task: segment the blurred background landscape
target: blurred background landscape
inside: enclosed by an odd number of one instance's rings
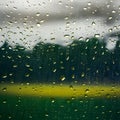
[[[73,82],[79,82],[77,83],[83,82],[94,83],[96,82],[101,83],[108,82],[115,83],[119,83],[120,79],[120,41],[117,41],[116,47],[111,51],[106,48],[106,44],[104,40],[100,40],[96,38],[90,38],[92,39],[87,39],[82,41],[80,40],[76,40],[71,44],[67,46],[63,46],[55,44],[52,44],[48,43],[48,44],[41,42],[36,45],[32,51],[28,51],[23,47],[18,45],[14,48],[12,48],[6,41],[5,43],[0,49],[0,68],[1,66],[0,75],[0,81],[3,82],[36,82],[53,83],[53,82],[57,83],[64,82],[62,83]]]

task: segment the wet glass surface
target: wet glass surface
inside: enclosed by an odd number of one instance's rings
[[[8,0],[4,1],[0,0],[0,120],[30,120],[28,119],[37,120],[120,120],[120,45],[120,4],[119,0],[99,0],[79,0],[25,0]]]

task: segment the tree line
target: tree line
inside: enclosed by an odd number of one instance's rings
[[[0,48],[0,81],[9,82],[57,82],[80,82],[85,81],[85,82],[89,81],[94,83],[95,81],[102,82],[108,81],[113,82],[119,82],[120,80],[120,41],[117,41],[116,47],[113,51],[109,51],[106,47],[106,43],[103,41],[96,38],[92,38],[84,41],[74,40],[73,43],[67,46],[61,46],[56,44],[44,43],[41,42],[36,45],[32,51],[28,51],[23,47],[18,45],[14,48],[10,47],[7,42]]]

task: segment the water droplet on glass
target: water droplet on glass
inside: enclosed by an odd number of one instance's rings
[[[50,114],[45,114],[46,117],[50,116],[48,115]]]
[[[38,13],[37,11],[36,16],[39,17],[40,15],[39,11]]]
[[[92,25],[96,25],[96,23],[94,22],[92,22]]]
[[[8,119],[12,119],[12,117],[10,116],[8,116]]]
[[[55,101],[55,99],[53,97],[51,101],[53,104]]]
[[[67,38],[71,36],[69,34],[65,34],[64,37]]]
[[[52,41],[56,40],[54,39],[56,38],[51,38]]]
[[[4,99],[3,104],[6,104],[8,102],[5,100]]]
[[[89,91],[91,90],[87,89],[86,88],[85,93],[89,93]]]
[[[61,76],[60,80],[63,81],[66,79],[65,76]]]
[[[3,90],[1,91],[5,91],[4,92],[8,89],[5,87],[1,89]]]
[[[27,67],[30,67],[30,65],[28,64],[24,65]]]
[[[40,23],[44,23],[46,21],[44,20],[40,20]]]
[[[74,109],[75,112],[79,111],[77,110],[79,109]]]
[[[5,78],[3,79],[7,78],[7,75],[3,75],[2,78]]]
[[[73,85],[68,86],[71,88],[69,89],[73,89]]]
[[[49,14],[48,12],[46,15],[47,17],[51,15]]]
[[[37,27],[40,27],[41,26],[40,22],[37,22]]]
[[[88,2],[88,6],[91,6],[91,2]]]
[[[13,65],[13,68],[17,68],[19,66],[17,65]]]
[[[114,11],[113,9],[112,13],[116,13],[115,9]]]
[[[82,41],[83,39],[83,37],[79,37],[79,41]]]
[[[66,20],[67,20],[70,18],[68,17],[63,18]]]
[[[32,119],[32,115],[29,115],[29,118]]]
[[[25,77],[29,77],[31,75],[29,74],[25,74]]]
[[[111,15],[108,19],[108,20],[112,20],[113,18]]]
[[[0,31],[1,33],[2,29],[0,26]]]
[[[84,7],[83,10],[86,11],[87,9],[88,8]]]
[[[60,1],[57,3],[61,5],[62,3],[62,1]]]
[[[58,69],[54,69],[53,72],[55,73],[57,70]]]
[[[81,77],[84,77],[86,75],[83,73],[81,73]]]
[[[94,37],[99,38],[100,36],[100,34],[95,34]]]

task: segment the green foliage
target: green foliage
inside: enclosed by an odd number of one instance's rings
[[[71,44],[67,46],[66,47],[54,44],[46,44],[41,42],[34,47],[33,51],[26,51],[24,47],[18,46],[17,45],[14,49],[6,43],[0,48],[0,80],[3,81],[26,82],[71,82],[78,81],[76,82],[88,81],[93,82],[100,81],[98,82],[108,81],[115,82],[120,80],[120,41],[118,41],[116,47],[114,51],[110,51],[105,47],[105,43],[95,38],[91,38],[84,41],[80,41],[76,40]]]

